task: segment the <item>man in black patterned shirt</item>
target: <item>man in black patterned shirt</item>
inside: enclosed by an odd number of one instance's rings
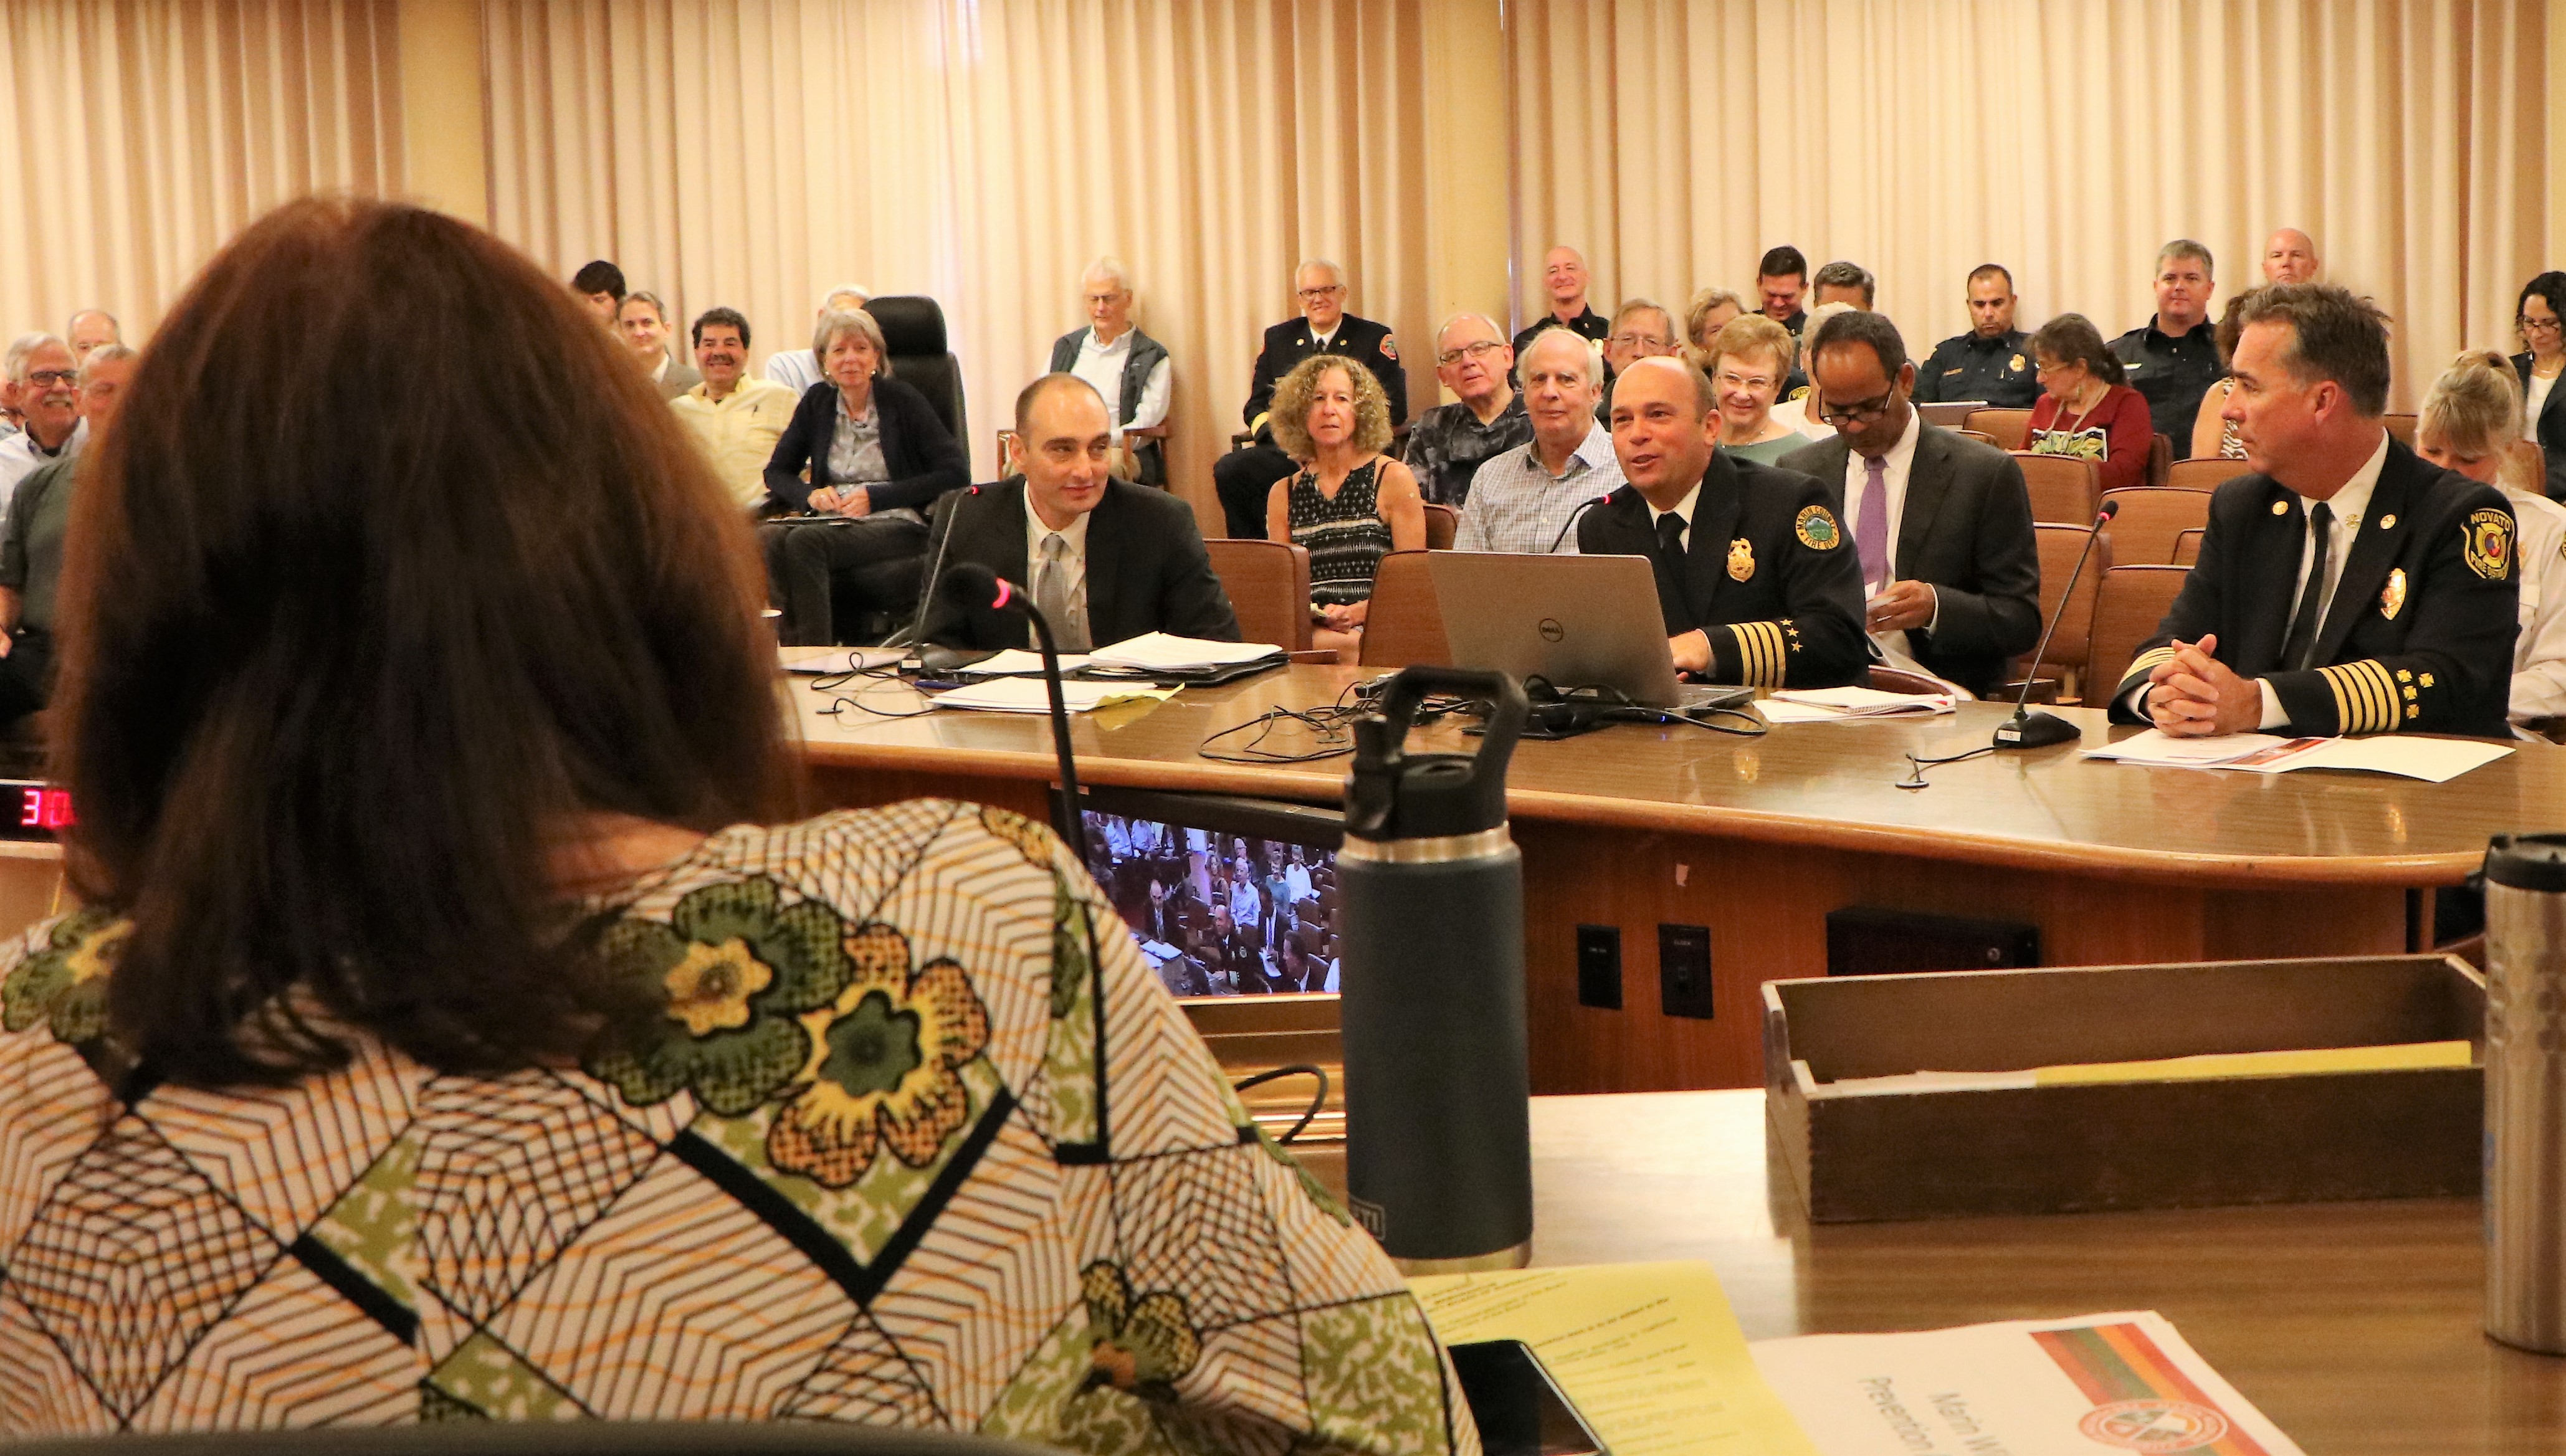
[[[1436,377],[1458,400],[1423,411],[1411,427],[1403,458],[1415,476],[1423,500],[1460,509],[1464,506],[1473,476],[1482,463],[1531,439],[1532,429],[1522,399],[1509,381],[1515,354],[1493,322],[1476,313],[1463,313],[1448,320],[1436,334]]]

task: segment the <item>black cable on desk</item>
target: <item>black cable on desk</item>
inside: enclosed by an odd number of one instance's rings
[[[1317,1079],[1317,1091],[1309,1107],[1290,1129],[1275,1140],[1282,1144],[1292,1143],[1324,1107],[1331,1084],[1323,1068],[1310,1064],[1293,1064],[1251,1076],[1234,1084],[1232,1092],[1241,1093],[1253,1088],[1288,1077],[1305,1075]]]

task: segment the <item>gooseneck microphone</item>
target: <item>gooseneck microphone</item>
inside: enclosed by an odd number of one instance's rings
[[[1546,550],[1544,554],[1555,554],[1565,538],[1587,511],[1610,501],[1610,493],[1593,497],[1579,504],[1572,512],[1554,540]]]
[[[966,561],[949,569],[936,583],[936,591],[957,604],[1011,614],[1020,613],[1030,621],[1041,652],[1060,780],[1061,811],[1056,817],[1081,864],[1089,862],[1082,799],[1075,774],[1074,758],[1054,635],[1048,620],[1027,595],[983,565]]]
[[[956,515],[968,499],[979,494],[982,488],[973,484],[957,492],[948,492],[928,508],[930,530],[934,535],[934,550],[920,584],[916,608],[909,625],[885,645],[906,646],[922,666],[935,665],[926,662],[927,643],[925,633],[930,605],[935,598]],[[940,507],[941,523],[936,520]]]
[[[2037,645],[2019,693],[2013,716],[1994,731],[1992,746],[1997,749],[2028,749],[2048,746],[2080,738],[2081,730],[2073,723],[2053,713],[2026,714],[2027,702],[2036,671],[2065,613],[2080,575],[2099,540],[2100,530],[2118,513],[2119,501],[2106,500],[2089,528],[2088,539],[2061,595],[2060,606]]]

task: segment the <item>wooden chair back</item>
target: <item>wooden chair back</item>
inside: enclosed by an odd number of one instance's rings
[[[2173,564],[2188,568],[2197,563],[2201,541],[2206,528],[2190,528],[2180,533],[2174,549]]]
[[[1453,507],[1429,502],[1423,505],[1425,524],[1426,550],[1451,550],[1456,539],[1459,514]]]
[[[2022,450],[2028,442],[2030,419],[2033,411],[2026,408],[1983,408],[1971,411],[1964,417],[1963,428],[1984,434],[2001,448],[2013,451]]]
[[[1294,651],[1310,649],[1314,637],[1310,609],[1309,554],[1302,546],[1263,540],[1216,538],[1204,541],[1210,560],[1237,616],[1243,641],[1273,643]]]
[[[2066,456],[2037,454],[2016,450],[2011,453],[2020,466],[2029,495],[2032,519],[2036,522],[2052,522],[2084,527],[2093,521],[2101,493],[2099,466],[2094,462]]]
[[[2081,673],[2087,663],[2094,608],[2100,583],[2112,564],[2116,547],[2112,528],[2103,530],[2075,584],[2073,597],[2067,595],[2068,581],[2087,542],[2087,531],[2080,527],[2049,523],[2035,523],[2040,579],[2040,604],[2043,631],[2049,634],[2049,645],[2040,663],[2024,661],[2019,676],[2040,676],[2052,669]]]
[[[1450,654],[1427,563],[1427,551],[1389,552],[1378,563],[1358,659],[1363,666],[1393,668],[1418,664],[1450,665]]]
[[[2210,492],[2224,481],[2252,473],[2243,460],[2212,457],[2196,457],[2172,463],[2166,484],[2170,488]]]
[[[2004,448],[1995,436],[1983,430],[1962,427],[1955,430],[1956,433],[1997,448]]]
[[[2173,462],[2173,442],[2166,434],[2153,434],[2146,474],[2146,484],[2156,487],[2164,487],[2169,483],[2171,466]]]
[[[2173,564],[2177,538],[2185,530],[2205,529],[2212,495],[2204,491],[2170,488],[2130,487],[2104,493],[2105,505],[2118,505],[2110,529],[2115,546],[2115,562],[2122,565]]]
[[[2086,701],[2099,706],[2127,671],[2141,644],[2156,635],[2162,620],[2188,577],[2188,568],[2167,565],[2117,566],[2105,574],[2096,599],[2088,653]]]
[[[2381,416],[2387,432],[2410,448],[2416,447],[2419,415],[2411,413],[2392,413]]]

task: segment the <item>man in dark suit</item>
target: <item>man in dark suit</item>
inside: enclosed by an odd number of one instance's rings
[[[1115,433],[1100,392],[1073,373],[1044,374],[1019,394],[1015,419],[1023,474],[957,499],[946,520],[945,564],[975,563],[1022,587],[1050,622],[1062,651],[1083,650],[1158,630],[1185,636],[1237,641],[1240,631],[1187,504],[1171,495],[1109,477]],[[1030,645],[1030,628],[1022,618],[978,607],[964,609],[938,597],[926,627],[929,641],[978,650]]]
[[[2021,469],[2006,452],[1925,423],[1910,403],[1917,372],[1893,324],[1880,313],[1856,312],[1829,316],[1814,333],[1810,365],[1838,434],[1785,455],[1779,463],[1823,481],[1853,538],[1864,580],[1867,629],[1928,671],[1984,697],[1999,687],[2007,659],[2034,647],[2041,629],[2037,546]]]
[[[2262,730],[2312,737],[2402,730],[2508,737],[2506,713],[2518,615],[2514,521],[2500,490],[2423,461],[2382,427],[2391,373],[2384,314],[2333,285],[2263,288],[2244,300],[2225,418],[2237,426],[2252,473],[2217,488],[2198,559],[2154,639],[2144,646],[2113,693],[2112,715],[2183,737]]]
[[[1214,480],[1230,537],[1261,539],[1265,534],[1267,499],[1274,483],[1292,473],[1296,463],[1273,445],[1267,417],[1276,385],[1293,366],[1312,354],[1332,354],[1356,360],[1371,369],[1387,393],[1393,428],[1407,422],[1407,383],[1396,342],[1388,326],[1344,313],[1347,290],[1343,269],[1331,261],[1315,260],[1302,264],[1294,277],[1304,317],[1266,329],[1243,418],[1256,441],[1224,456],[1214,465]]]
[[[1740,460],[1714,448],[1719,426],[1708,379],[1680,356],[1638,360],[1618,381],[1613,416],[1614,446],[1627,483],[1578,522],[1579,551],[1586,555],[1631,555],[1652,559],[1674,667],[1719,681],[1769,687],[1839,686],[1860,681],[1867,666],[1861,623],[1860,570],[1821,482],[1797,472]]]

